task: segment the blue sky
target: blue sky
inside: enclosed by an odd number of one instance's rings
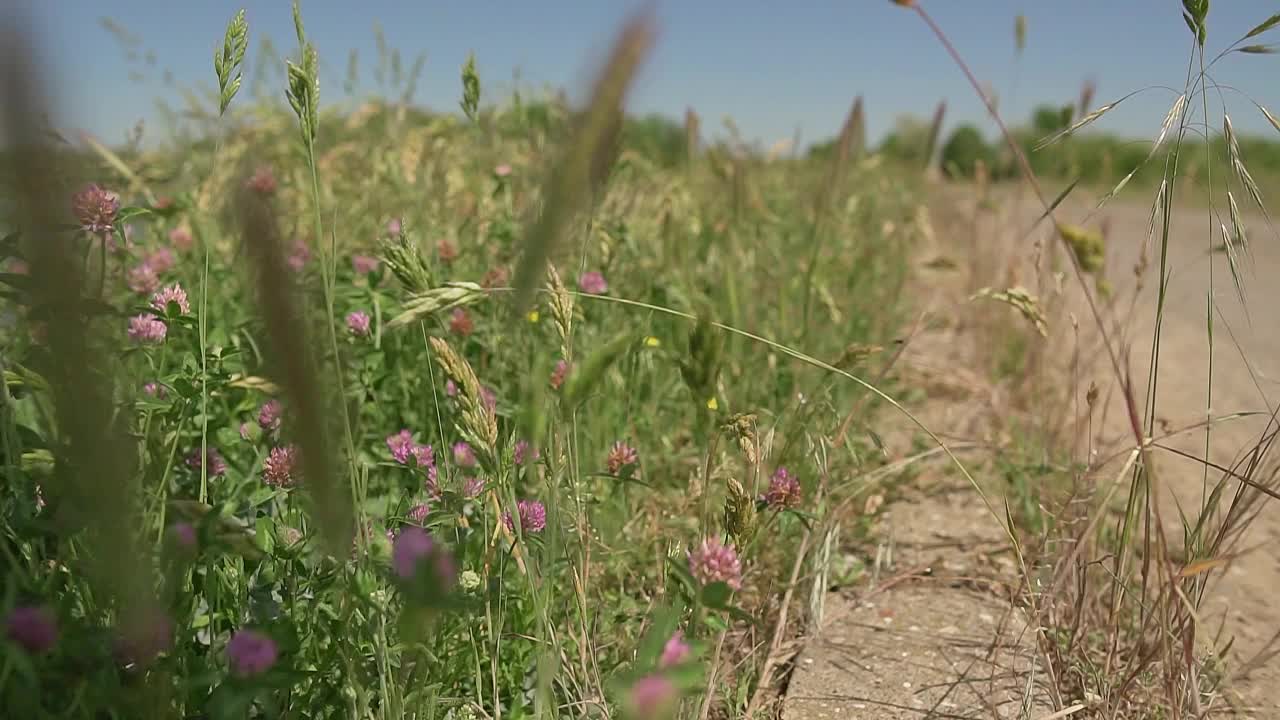
[[[699,110],[706,128],[719,130],[723,116],[732,116],[747,137],[768,144],[799,132],[806,143],[834,134],[855,95],[865,96],[870,137],[878,138],[900,114],[929,115],[940,98],[948,100],[948,124],[975,120],[990,132],[982,105],[917,16],[884,0],[772,1],[760,0],[656,0],[660,37],[630,100],[631,110],[680,116],[687,105]],[[638,5],[631,0],[545,0],[539,2],[372,0],[303,0],[307,31],[322,57],[322,102],[348,102],[341,89],[351,48],[359,52],[364,92],[373,92],[374,22],[381,22],[389,47],[401,50],[406,70],[419,51],[427,54],[416,100],[437,109],[455,109],[460,92],[459,67],[474,50],[489,101],[508,92],[517,69],[525,86],[582,89],[621,21]],[[1097,105],[1144,86],[1182,86],[1191,39],[1174,0],[922,0],[984,82],[990,82],[1008,119],[1019,123],[1037,103],[1074,101],[1085,78],[1097,81]],[[44,0],[31,3],[42,47],[60,84],[59,125],[87,130],[115,143],[141,118],[157,131],[156,97],[181,107],[181,95],[162,81],[166,70],[179,85],[213,84],[212,53],[228,20],[240,6],[248,9],[251,61],[264,34],[284,53],[295,48],[289,0],[117,0]],[[1278,77],[1280,56],[1236,54],[1219,63],[1213,76],[1270,107],[1280,107],[1280,85],[1263,79]],[[1274,0],[1214,2],[1209,18],[1211,53],[1280,8]],[[1103,119],[1103,127],[1139,137],[1153,136],[1174,96],[1166,90],[1143,93]],[[1246,99],[1228,93],[1227,102],[1236,126],[1245,131],[1272,132]],[[121,44],[99,21],[111,17],[138,39],[137,59],[129,60]],[[1015,64],[1014,17],[1027,16],[1027,49]]]

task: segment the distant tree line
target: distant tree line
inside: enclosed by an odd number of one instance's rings
[[[1139,169],[1130,183],[1158,182],[1172,145],[1169,138],[1145,166],[1153,139],[1131,139],[1089,128],[1036,151],[1037,143],[1069,127],[1077,119],[1077,107],[1044,105],[1035,108],[1028,124],[1011,130],[1037,175],[1048,178],[1077,179],[1089,184],[1115,184],[1132,171]],[[988,142],[982,131],[974,124],[962,124],[950,131],[937,154],[936,163],[945,176],[955,179],[972,179],[980,165],[993,180],[1010,179],[1019,174],[1014,158],[1001,137]],[[915,117],[900,117],[876,149],[887,159],[900,164],[926,166],[928,162],[930,123]],[[1280,176],[1280,142],[1260,136],[1237,136],[1241,156],[1255,178]],[[1185,136],[1179,163],[1181,177],[1202,177],[1207,161],[1202,133]],[[1230,171],[1226,142],[1219,131],[1209,140],[1213,174]],[[821,157],[830,154],[834,139],[810,147],[810,156]]]

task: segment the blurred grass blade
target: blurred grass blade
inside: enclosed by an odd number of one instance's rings
[[[239,208],[244,243],[252,262],[260,307],[280,381],[293,411],[295,437],[301,456],[303,486],[309,494],[320,529],[333,552],[345,552],[351,541],[352,509],[349,494],[340,486],[327,419],[329,411],[312,352],[305,335],[302,312],[292,291],[293,284],[282,280],[289,277],[277,228],[268,203],[261,198],[243,191]]]
[[[1276,13],[1268,18],[1264,21],[1253,28],[1244,37],[1244,39],[1251,38],[1261,34],[1271,29],[1280,23],[1280,13]]]
[[[89,577],[118,608],[150,609],[156,605],[151,590],[151,574],[143,559],[151,556],[140,545],[137,512],[137,480],[129,431],[132,418],[114,407],[114,363],[103,361],[105,353],[114,353],[109,341],[96,335],[84,301],[85,273],[72,241],[59,226],[66,223],[70,192],[61,180],[74,168],[63,167],[58,153],[48,144],[45,98],[56,94],[44,84],[34,60],[40,55],[28,41],[38,33],[11,10],[2,35],[0,89],[3,93],[3,139],[7,146],[17,220],[21,223],[24,254],[30,265],[32,312],[44,316],[47,366],[40,368],[51,391],[58,436],[54,481],[48,489],[53,506],[55,527],[66,537],[86,530]]]
[[[523,254],[514,279],[514,303],[522,318],[557,241],[575,212],[584,205],[604,178],[602,170],[612,165],[619,130],[623,101],[640,65],[653,43],[655,35],[654,23],[650,11],[642,11],[627,22],[615,43],[609,59],[596,82],[586,109],[579,118],[573,143],[552,173],[541,215],[524,238]]]
[[[1280,132],[1280,121],[1265,107],[1255,102],[1255,105],[1274,129]]]
[[[566,384],[563,395],[564,406],[570,409],[575,408],[599,384],[604,374],[625,351],[636,344],[633,333],[628,331],[619,334],[601,346],[584,361],[580,367],[576,368]]]
[[[1078,176],[1060,192],[1051,202],[1033,225],[1036,226],[1054,213],[1058,207],[1070,194],[1080,182],[1080,178]]]

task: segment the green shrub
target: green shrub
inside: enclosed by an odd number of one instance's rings
[[[961,125],[954,130],[942,150],[941,167],[948,177],[973,178],[978,160],[983,162],[987,168],[991,168],[995,158],[995,152],[985,141],[977,128],[970,125]]]

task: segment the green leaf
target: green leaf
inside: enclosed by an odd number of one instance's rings
[[[706,682],[705,677],[706,673],[704,663],[686,662],[665,670],[664,675],[675,684],[677,688],[686,693],[699,691],[705,688]]]
[[[255,525],[255,535],[259,546],[263,551],[269,555],[273,553],[275,541],[274,522],[270,519],[266,517],[257,518]]]
[[[590,356],[579,367],[575,368],[565,386],[563,398],[566,408],[574,408],[596,386],[608,369],[625,350],[633,344],[634,337],[631,332],[627,331],[616,336]]]
[[[30,280],[28,276],[19,274],[9,273],[0,273],[0,283],[6,284],[19,290],[28,290],[30,286]]]
[[[691,598],[696,594],[696,589],[697,585],[686,565],[677,558],[668,557],[667,560],[671,578],[675,580],[685,590],[685,596]]]
[[[730,606],[725,609],[731,617],[742,622],[754,625],[758,624],[758,620],[745,610],[738,606]]]
[[[121,209],[117,214],[116,219],[116,224],[121,225],[133,219],[144,215],[148,215],[152,214],[152,210],[146,207],[130,206]]]
[[[701,602],[707,607],[720,610],[729,610],[728,602],[732,595],[733,591],[727,583],[720,581],[703,586],[701,593]]]
[[[654,612],[650,628],[637,647],[636,656],[636,666],[643,668],[647,668],[655,666],[667,641],[678,627],[681,613],[676,608],[669,606],[663,606]]]

